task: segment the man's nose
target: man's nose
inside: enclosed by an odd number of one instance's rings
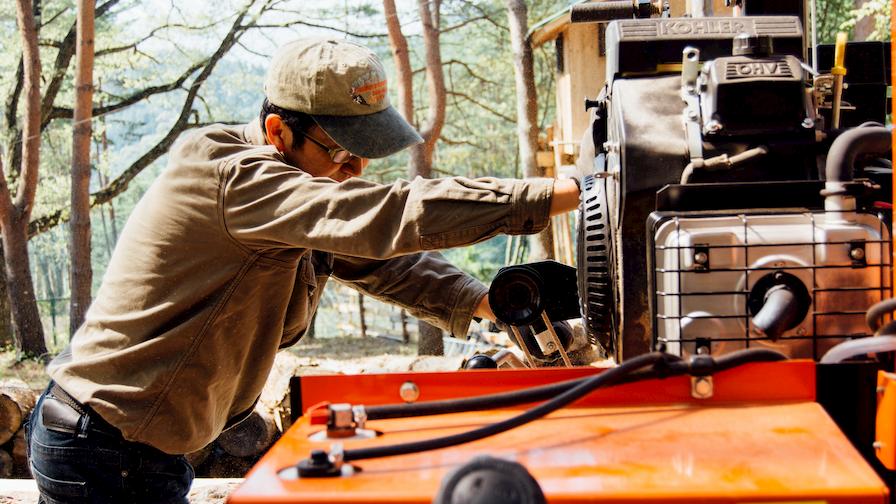
[[[365,168],[369,161],[367,158],[354,157],[347,162],[348,163],[343,164],[343,171],[354,177],[355,176],[360,176]]]

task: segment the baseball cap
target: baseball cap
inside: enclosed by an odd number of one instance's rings
[[[389,102],[385,70],[376,55],[366,47],[343,40],[331,38],[303,38],[289,43],[278,49],[272,60],[265,79],[264,91],[269,102],[284,109],[306,113],[340,146],[355,155],[368,158],[382,158],[424,140]]]

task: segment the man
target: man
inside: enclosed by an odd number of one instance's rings
[[[278,349],[295,343],[307,329],[326,281],[330,276],[367,294],[402,306],[414,315],[459,335],[466,335],[472,316],[494,319],[487,302],[486,287],[429,250],[472,244],[500,233],[534,233],[545,227],[550,215],[571,210],[578,204],[578,187],[573,181],[474,179],[417,179],[384,186],[359,179],[370,158],[384,157],[422,140],[388,103],[384,69],[375,55],[364,47],[340,40],[299,40],[281,48],[274,57],[265,82],[265,100],[260,119],[242,127],[212,126],[193,132],[170,151],[169,164],[131,214],[85,322],[66,350],[48,368],[52,381],[30,420],[32,470],[45,502],[184,502],[194,473],[182,455],[201,448],[250,412],[259,396]]]

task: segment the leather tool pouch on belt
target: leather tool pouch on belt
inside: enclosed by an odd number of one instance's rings
[[[75,435],[79,433],[80,427],[80,422],[83,416],[71,406],[48,394],[43,400],[41,412],[43,426],[50,430]]]

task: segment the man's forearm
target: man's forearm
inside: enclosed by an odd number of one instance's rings
[[[558,179],[554,181],[553,190],[553,194],[550,205],[550,215],[553,216],[565,213],[577,209],[579,202],[579,188],[577,183],[571,179]]]

